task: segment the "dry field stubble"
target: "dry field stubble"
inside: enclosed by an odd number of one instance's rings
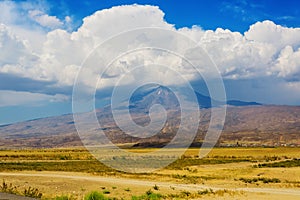
[[[216,197],[226,199],[253,199],[257,198],[270,199],[279,199],[279,197],[287,199],[296,199],[300,196],[275,191],[291,190],[295,193],[300,190],[300,148],[214,148],[207,157],[202,159],[198,158],[199,149],[188,149],[182,158],[165,168],[149,174],[137,174],[123,173],[109,168],[95,160],[85,149],[74,148],[72,149],[38,149],[16,150],[0,150],[1,161],[0,178],[17,186],[22,190],[29,186],[37,188],[42,192],[44,198],[65,195],[71,196],[75,199],[82,199],[85,194],[94,190],[102,192],[107,196],[130,199],[135,195],[142,195],[149,190],[161,194],[166,198],[198,198],[203,197],[207,199]],[[157,150],[155,149],[129,149],[138,153]],[[258,188],[275,189],[271,191],[254,190]],[[103,177],[107,179],[93,179],[93,177]],[[170,149],[170,157],[175,149]],[[279,167],[273,163],[283,164]],[[157,182],[158,188],[153,189]],[[143,181],[137,183],[133,180]],[[193,184],[197,188],[192,188]],[[113,177],[118,179],[109,179]]]

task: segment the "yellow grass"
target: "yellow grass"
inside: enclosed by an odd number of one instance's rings
[[[75,176],[81,175],[95,177],[93,170],[79,172],[48,172],[16,171],[9,168],[6,169],[2,168],[1,171],[17,173],[14,175],[3,175],[0,171],[0,178],[12,183],[20,188],[24,188],[28,186],[39,188],[46,198],[64,194],[72,195],[78,199],[82,199],[84,195],[90,191],[95,190],[99,191],[110,190],[108,196],[115,197],[123,197],[126,199],[130,199],[132,195],[143,195],[149,188],[153,190],[153,186],[145,185],[136,185],[129,182],[132,180],[157,181],[158,184],[166,182],[172,184],[178,183],[183,184],[192,184],[201,186],[223,188],[234,191],[237,188],[271,188],[299,190],[300,195],[300,167],[282,168],[255,168],[254,165],[267,162],[278,162],[278,160],[267,160],[271,157],[279,157],[280,161],[295,158],[300,158],[300,148],[293,148],[282,147],[278,148],[214,148],[205,159],[213,160],[251,158],[247,161],[219,164],[188,165],[182,168],[168,168],[162,169],[150,174],[129,174],[117,172],[113,176],[129,180],[128,182],[118,183],[105,182],[89,180],[66,179],[55,177],[50,178],[29,176],[28,177],[18,176],[18,173],[44,173],[65,174]],[[83,148],[69,149],[49,149],[3,150],[0,151],[1,163],[7,163],[11,162],[20,163],[36,163],[40,161],[60,163],[67,162],[65,161],[88,163],[95,160],[91,154]],[[282,194],[272,194],[249,192],[228,192],[224,194],[215,194],[206,195],[204,199],[215,199],[217,195],[218,199],[295,199],[300,198],[292,195]],[[261,178],[275,178],[280,180],[280,183],[264,183],[260,181],[253,183],[246,183],[240,180],[242,178],[248,179]],[[158,192],[162,194],[179,194],[182,190],[169,187],[160,187]],[[186,159],[198,159],[199,149],[195,148],[190,148],[185,153]],[[143,153],[151,151],[155,151],[158,149],[131,149],[127,151],[138,153]],[[171,155],[179,149],[169,149],[168,152]],[[113,175],[110,171],[103,175],[108,177]],[[124,191],[127,187],[131,191]],[[186,162],[184,157],[183,162]],[[94,164],[93,167],[98,167]]]

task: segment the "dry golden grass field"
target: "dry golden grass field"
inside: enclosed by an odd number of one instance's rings
[[[127,173],[114,170],[97,161],[87,150],[81,148],[6,150],[0,150],[0,177],[5,183],[1,184],[0,191],[35,197],[42,193],[42,199],[93,199],[89,195],[93,190],[95,195],[100,195],[102,199],[287,199],[300,199],[300,148],[290,148],[286,147],[274,148],[215,148],[204,158],[198,158],[199,149],[188,149],[182,157],[167,167],[151,173]],[[129,149],[128,151],[139,153],[153,151],[157,149]],[[177,149],[170,149],[170,155]]]

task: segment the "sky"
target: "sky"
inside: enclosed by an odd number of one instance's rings
[[[113,36],[132,29],[147,27],[157,27],[172,31],[177,34],[182,34],[201,45],[216,65],[224,82],[227,98],[248,101],[255,101],[266,104],[293,105],[300,105],[300,2],[296,0],[282,1],[263,0],[259,1],[175,0],[137,0],[133,1],[129,0],[120,1],[108,0],[95,1],[91,0],[64,0],[60,1],[52,0],[0,0],[0,124],[6,124],[43,117],[60,115],[72,112],[72,91],[74,82],[83,62],[93,49]],[[102,106],[109,96],[109,90],[124,73],[124,69],[150,62],[149,60],[159,60],[176,71],[183,60],[151,52],[144,52],[139,54],[124,56],[107,70],[103,84],[97,88],[97,106]],[[131,43],[126,43],[113,46],[114,53],[118,52],[119,45],[137,46],[154,45],[151,41],[141,39]],[[196,87],[202,83],[194,79],[194,73],[183,66],[180,70],[181,75],[192,82]],[[174,47],[174,51],[178,51],[192,59],[196,59],[191,53],[185,52],[182,47]],[[152,70],[145,79],[158,79],[159,71]],[[168,74],[168,84],[178,84],[178,80],[175,75]],[[89,86],[89,75],[83,81]],[[170,42],[162,39],[161,43],[166,45]],[[127,81],[135,81],[140,74]],[[181,43],[175,37],[172,42]],[[163,35],[156,35],[155,38],[159,38]]]

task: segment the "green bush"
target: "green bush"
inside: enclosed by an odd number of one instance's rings
[[[149,189],[146,193],[146,194],[139,196],[132,196],[132,200],[159,200],[164,199],[164,196],[163,195],[158,193],[154,193],[150,190]]]
[[[59,196],[54,197],[56,198],[50,198],[52,199],[45,198],[48,200],[78,200],[79,197],[75,195],[76,196],[74,196],[70,194],[63,194]]]
[[[110,200],[106,197],[101,193],[96,191],[95,191],[93,191],[91,192],[85,196],[84,200]]]
[[[69,197],[64,195],[64,196],[55,197],[55,200],[70,200],[73,198],[69,198]]]

